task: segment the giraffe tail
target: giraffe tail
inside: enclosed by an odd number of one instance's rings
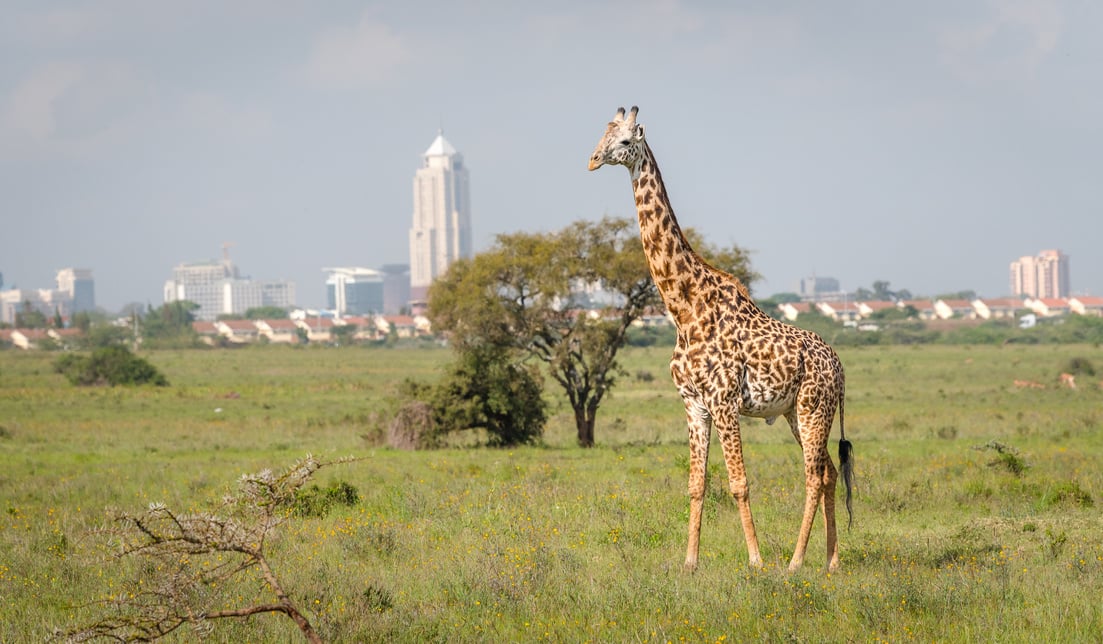
[[[846,490],[845,503],[848,514],[848,531],[851,527],[853,521],[852,504],[852,497],[854,478],[854,466],[851,443],[845,439],[844,416],[845,389],[840,394],[838,409],[840,425],[839,458],[839,467]]]

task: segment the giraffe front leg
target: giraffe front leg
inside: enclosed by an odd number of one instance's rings
[[[711,425],[708,415],[700,406],[687,400],[686,404],[690,447],[690,467],[688,485],[690,504],[687,551],[684,566],[684,571],[691,572],[697,569],[704,500],[707,481],[707,466]]]
[[[716,419],[717,430],[723,450],[729,477],[729,489],[738,507],[747,547],[749,565],[754,568],[762,568],[762,563],[756,530],[750,506],[749,489],[743,455],[738,414],[734,412],[726,412]]]

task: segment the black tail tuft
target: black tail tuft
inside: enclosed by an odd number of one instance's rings
[[[848,512],[848,531],[853,523],[852,504],[852,495],[854,472],[853,466],[852,447],[851,443],[844,439],[840,439],[839,444],[839,463],[840,470],[846,490],[845,506]]]

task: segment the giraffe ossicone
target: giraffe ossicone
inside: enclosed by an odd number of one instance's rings
[[[690,456],[689,488],[690,504],[689,531],[685,569],[697,568],[711,430],[714,426],[722,447],[732,493],[739,510],[751,566],[763,565],[752,515],[740,430],[740,416],[761,417],[769,422],[784,415],[804,455],[805,494],[803,516],[789,569],[794,571],[802,565],[815,516],[821,504],[824,510],[828,570],[838,569],[839,559],[835,509],[836,482],[839,474],[826,448],[837,408],[840,428],[839,463],[846,489],[845,503],[850,516],[853,467],[850,442],[846,441],[843,426],[845,387],[844,369],[837,355],[818,335],[774,319],[759,309],[741,280],[708,264],[692,250],[676,219],[652,150],[645,139],[643,126],[636,122],[638,107],[619,108],[589,160],[590,171],[605,165],[622,165],[629,169],[643,246],[650,273],[677,328],[677,343],[670,363],[672,378],[684,402],[689,434]]]

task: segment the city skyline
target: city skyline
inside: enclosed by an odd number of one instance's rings
[[[1103,293],[1102,195],[1095,184],[1102,164],[1103,44],[1097,37],[1103,5],[1065,0],[974,0],[836,7],[815,3],[732,5],[677,2],[446,3],[428,9],[407,3],[214,3],[79,2],[63,0],[8,6],[0,34],[0,268],[9,287],[48,285],[59,266],[83,266],[96,271],[96,302],[111,311],[131,302],[158,302],[171,260],[211,256],[226,239],[239,242],[234,258],[254,274],[297,283],[302,305],[325,303],[320,267],[408,263],[412,175],[428,140],[442,127],[477,175],[473,249],[485,250],[499,233],[558,231],[576,220],[635,215],[625,180],[585,171],[592,145],[617,107],[637,104],[679,219],[713,244],[745,247],[764,280],[754,285],[757,296],[794,291],[807,275],[832,275],[849,292],[876,279],[921,294],[973,289],[985,296],[1008,294],[1008,262],[1043,248],[1060,248],[1073,259],[1072,293]]]
[[[164,303],[186,298],[201,306],[198,319],[213,319],[215,315],[226,313],[240,314],[253,306],[272,305],[283,306],[280,302],[289,301],[288,309],[325,310],[341,315],[356,315],[369,313],[395,314],[420,298],[411,296],[408,264],[383,265],[378,268],[354,267],[323,268],[326,299],[325,305],[311,306],[295,302],[296,284],[274,280],[257,280],[241,276],[239,268],[229,257],[228,244],[224,243],[222,259],[178,263],[172,270],[172,277],[164,283]],[[925,293],[914,293],[905,285],[885,284],[918,300],[934,300],[974,291],[977,299],[1064,299],[1087,296],[1098,297],[1093,293],[1077,292],[1068,288],[1071,273],[1068,255],[1059,250],[1045,249],[1010,262],[1011,275],[1009,292],[994,295],[978,292],[969,287]],[[828,302],[850,300],[854,302],[880,302],[877,297],[859,298],[857,292],[867,285],[844,291],[834,277],[822,276],[804,276],[794,290],[755,295],[755,300],[783,294],[798,296],[802,301]],[[94,301],[93,270],[67,268],[56,272],[57,291],[67,292],[74,310],[91,310],[87,303]],[[53,314],[56,295],[47,287],[0,290],[9,295],[18,290],[32,294],[32,302],[44,313]],[[0,317],[0,321],[7,321],[22,303],[22,299],[6,303],[7,318]],[[253,294],[258,285],[279,291],[278,296]],[[240,287],[232,293],[224,291],[226,282],[236,283]],[[39,291],[47,294],[43,301]],[[355,304],[345,298],[355,298]]]

